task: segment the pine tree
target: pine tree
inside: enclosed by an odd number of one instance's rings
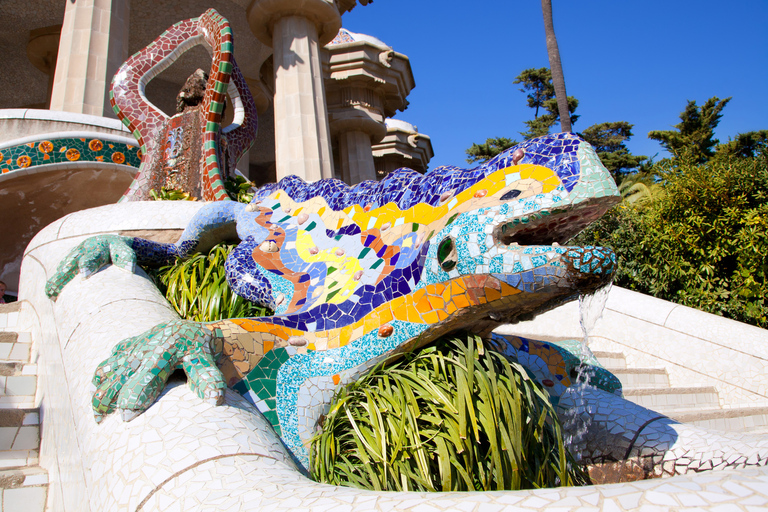
[[[626,146],[625,141],[632,137],[632,129],[633,125],[625,121],[598,123],[589,127],[579,134],[583,138],[593,146],[603,164],[612,174],[616,181],[621,181],[623,174],[630,170],[638,167],[648,157],[632,155]]]
[[[723,109],[731,99],[731,97],[722,100],[717,97],[712,97],[699,107],[696,102],[689,100],[684,110],[680,115],[681,122],[674,126],[675,130],[653,131],[649,132],[648,137],[657,141],[676,158],[691,158],[694,162],[701,163],[710,159],[714,154],[714,148],[719,142],[714,136],[714,130],[719,123]]]

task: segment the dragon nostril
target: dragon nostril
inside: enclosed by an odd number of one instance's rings
[[[501,200],[509,200],[513,199],[517,197],[521,194],[521,190],[514,189],[516,190],[511,190],[506,193],[502,195]]]

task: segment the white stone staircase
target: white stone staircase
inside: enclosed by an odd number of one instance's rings
[[[45,511],[48,485],[48,474],[39,464],[40,430],[40,416],[37,398],[37,368],[30,334],[25,332],[16,332],[20,303],[0,305],[0,512],[41,512]]]
[[[624,354],[617,352],[607,352],[595,351],[594,354],[604,367],[618,377],[622,384],[624,397],[630,401],[658,412],[678,421],[693,424],[703,428],[731,432],[768,433],[768,407],[750,407],[725,409],[721,407],[718,392],[713,386],[671,387],[666,369],[662,368],[628,368]]]

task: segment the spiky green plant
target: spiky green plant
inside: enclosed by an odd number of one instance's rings
[[[235,294],[228,285],[224,266],[227,257],[236,245],[222,243],[213,247],[208,254],[199,254],[185,260],[180,259],[172,264],[150,272],[157,285],[180,316],[185,319],[199,321],[212,321],[228,318],[267,316],[273,314],[270,310],[252,303]]]
[[[152,189],[150,190],[150,194],[153,200],[158,201],[176,201],[180,200],[195,201],[198,200],[190,194],[181,190],[173,189],[169,189],[162,187],[159,191]]]
[[[224,181],[225,190],[231,199],[243,203],[250,203],[253,197],[255,184],[242,176],[237,174],[232,176],[227,176]]]
[[[390,366],[381,366],[340,390],[334,400],[321,432],[312,439],[310,470],[314,479],[326,483],[376,490],[450,491],[520,489],[585,484],[589,478],[573,462],[563,443],[557,416],[545,392],[527,376],[524,368],[485,345],[478,336],[468,335],[463,337],[446,338],[408,355]]]

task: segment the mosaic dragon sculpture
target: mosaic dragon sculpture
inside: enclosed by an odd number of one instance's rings
[[[589,144],[569,133],[529,140],[471,171],[442,166],[423,176],[406,168],[396,171],[380,182],[364,182],[351,188],[336,179],[307,183],[293,176],[259,189],[251,203],[215,202],[201,208],[176,244],[166,244],[109,234],[88,239],[71,252],[48,283],[46,291],[53,300],[78,272],[88,275],[109,262],[132,272],[136,264],[155,265],[202,250],[235,234],[241,241],[226,262],[228,281],[237,294],[275,310],[275,316],[200,323],[182,320],[166,323],[119,344],[95,372],[93,406],[97,420],[118,408],[127,420],[149,407],[174,369],[183,368],[200,398],[219,404],[227,385],[242,394],[264,413],[299,460],[307,461],[304,443],[312,435],[336,388],[385,358],[462,328],[486,335],[499,324],[516,322],[607,284],[615,270],[615,256],[607,249],[560,246],[618,201],[616,186]],[[525,363],[556,400],[573,382],[573,369],[582,362],[562,346],[519,339],[497,340],[499,346]],[[620,385],[602,369],[593,369],[598,385],[613,393]]]

